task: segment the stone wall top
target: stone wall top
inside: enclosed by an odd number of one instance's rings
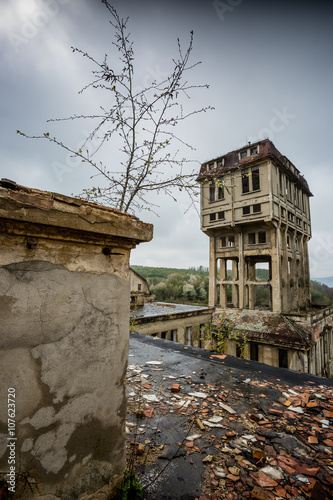
[[[25,231],[27,225],[38,227],[38,233],[43,232],[43,227],[50,235],[54,230],[58,236],[62,234],[65,239],[77,239],[81,240],[92,239],[120,238],[133,246],[141,242],[151,241],[153,234],[153,226],[143,222],[129,214],[121,212],[113,208],[103,206],[80,199],[52,192],[43,191],[18,185],[14,182],[3,178],[0,182],[0,221],[4,229],[16,234]]]

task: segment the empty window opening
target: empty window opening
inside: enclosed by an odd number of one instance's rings
[[[258,344],[253,342],[251,342],[250,345],[250,360],[254,361],[258,361],[259,360],[258,349]]]
[[[220,239],[221,245],[221,247],[226,247],[226,236],[222,236]]]
[[[216,214],[215,213],[211,213],[210,216],[210,222],[214,222],[216,219]]]
[[[224,199],[224,181],[223,177],[217,180],[218,192],[218,199],[220,200]]]
[[[287,248],[290,249],[290,236],[291,235],[287,234]]]
[[[243,207],[243,215],[249,215],[250,213],[250,206],[247,206]]]
[[[239,265],[238,259],[230,259],[226,260],[226,276],[228,281],[237,281],[239,278]]]
[[[152,337],[157,338],[158,337],[158,333],[152,333],[151,335]]]
[[[218,211],[218,220],[221,220],[225,219],[225,213],[224,211],[220,211],[219,213]]]
[[[259,244],[263,244],[266,243],[266,232],[264,231],[259,231],[258,234],[258,242]]]
[[[264,285],[256,285],[255,288],[255,308],[261,310],[270,310],[271,308],[271,299],[270,286]]]
[[[215,200],[215,182],[210,182],[209,185],[209,196],[210,202],[214,202]]]
[[[246,169],[242,171],[242,193],[247,193],[250,191],[249,176],[249,171],[250,170]]]
[[[141,291],[141,284],[138,284],[138,291]]]
[[[186,326],[185,339],[185,344],[187,345],[191,345],[191,328],[189,325],[187,328]]]
[[[223,160],[219,160],[218,162],[217,160],[217,168],[221,168],[223,165]]]
[[[161,331],[161,339],[162,339],[166,340],[167,338],[167,331],[163,331],[162,333]]]
[[[228,239],[228,247],[234,247],[235,245],[235,236],[229,236]]]
[[[261,211],[261,204],[254,204],[253,207],[253,213],[260,213]]]
[[[215,163],[213,162],[209,164],[208,167],[209,170],[213,170],[215,167]]]
[[[280,349],[278,350],[279,356],[279,367],[282,368],[289,368],[288,361],[288,351],[284,349]]]
[[[232,286],[233,285],[230,284],[226,285],[227,293],[227,304],[230,305],[232,304]]]
[[[262,282],[266,282],[270,280],[270,262],[256,262],[255,265],[255,280],[258,281]]]
[[[256,146],[251,148],[250,149],[250,155],[253,156],[257,154],[258,154],[258,147]]]
[[[256,233],[249,233],[248,236],[248,242],[250,245],[255,244],[256,244]]]
[[[252,189],[253,191],[261,189],[260,188],[260,180],[259,167],[252,167]]]
[[[243,159],[247,158],[247,150],[244,150],[240,152],[240,158]]]
[[[284,196],[282,195],[284,195],[283,186],[283,180],[282,173],[283,172],[279,171],[279,181],[280,195]]]
[[[236,356],[237,358],[241,358],[242,356],[242,347],[237,341],[236,346]]]

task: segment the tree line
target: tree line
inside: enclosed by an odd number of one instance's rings
[[[193,267],[186,269],[140,266],[131,266],[135,271],[147,280],[151,293],[157,301],[165,302],[188,303],[202,305],[208,305],[209,271],[205,266]],[[314,306],[328,306],[333,304],[333,289],[316,281],[311,281],[311,301]],[[265,282],[268,278],[268,270],[264,269],[257,269],[257,279]],[[263,300],[267,297],[263,297]]]

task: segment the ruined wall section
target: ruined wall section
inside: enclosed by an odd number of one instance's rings
[[[52,193],[46,193],[17,186],[12,189],[0,188],[0,361],[1,365],[0,436],[0,471],[9,472],[8,456],[7,393],[9,387],[15,390],[16,413],[15,418],[15,498],[40,498],[51,494],[62,500],[75,500],[102,488],[106,496],[111,492],[124,471],[125,461],[125,446],[124,427],[126,408],[124,381],[128,355],[130,287],[128,278],[130,250],[137,244],[152,239],[152,227],[125,214]],[[9,483],[10,476],[3,474],[4,479]]]

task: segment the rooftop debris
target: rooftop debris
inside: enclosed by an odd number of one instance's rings
[[[170,364],[163,359],[163,369],[157,373],[149,361],[155,359],[146,347],[146,359],[141,360],[134,354],[135,362],[129,366],[127,378],[128,404],[128,420],[127,431],[130,444],[135,431],[136,437],[146,448],[136,456],[137,471],[145,488],[145,499],[156,498],[156,492],[161,493],[163,473],[159,477],[154,491],[151,469],[168,460],[186,461],[188,475],[196,475],[196,497],[200,500],[225,498],[229,500],[240,500],[245,498],[268,499],[333,499],[333,385],[322,378],[322,385],[309,381],[302,385],[294,386],[278,378],[272,379],[261,373],[247,373],[238,369],[226,368],[219,359],[215,362],[198,358],[193,361],[189,372],[186,364],[178,363],[176,368],[176,358],[182,358],[180,353],[174,354],[175,361]],[[212,375],[208,374],[203,382],[200,376],[202,366],[209,372],[208,363],[213,364]],[[145,419],[136,420],[135,415],[140,407],[144,411]],[[173,386],[177,385],[179,392],[171,392],[170,378],[174,379]],[[196,372],[192,370],[195,361],[197,367]],[[148,437],[149,444],[144,444]]]

